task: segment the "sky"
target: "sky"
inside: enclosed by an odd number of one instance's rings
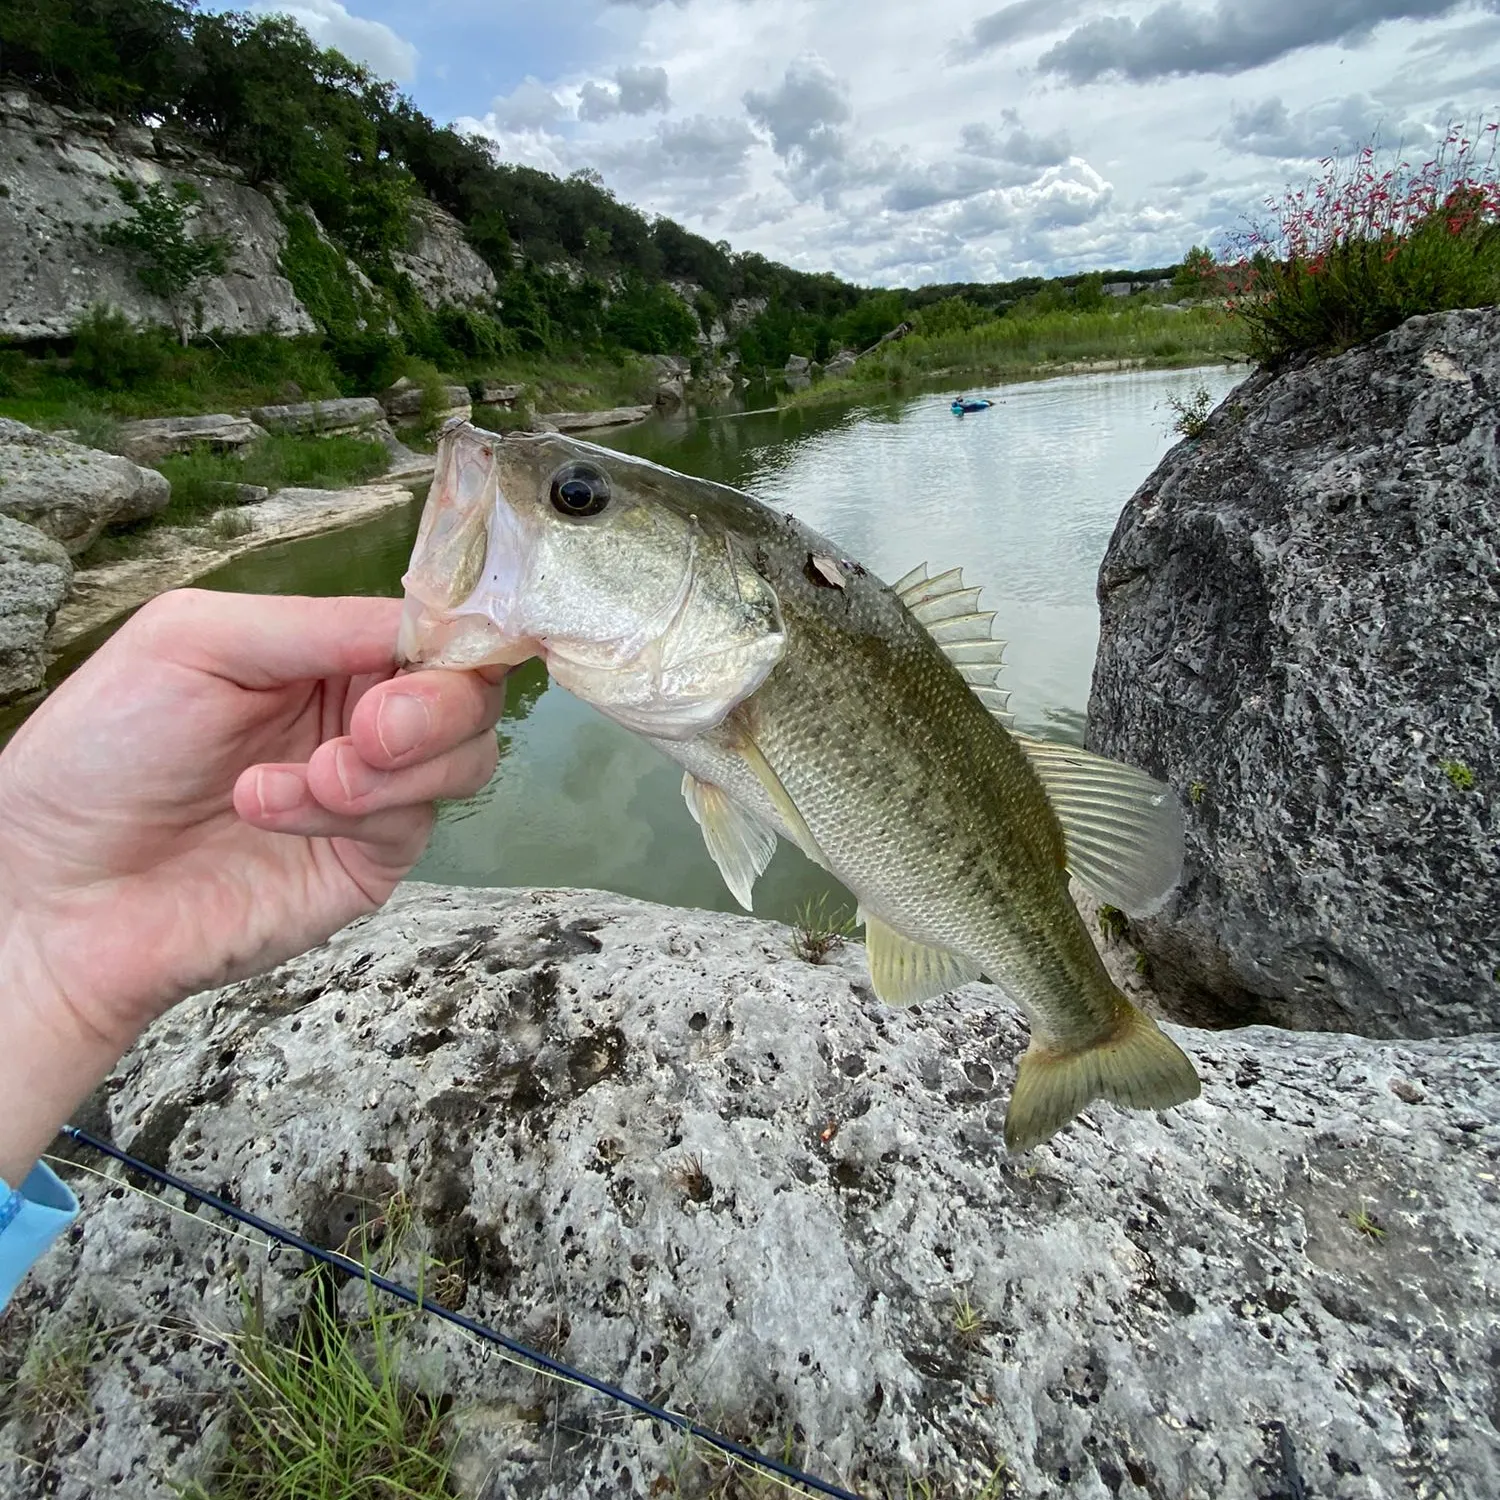
[[[862,284],[898,286],[1174,264],[1193,243],[1222,250],[1266,212],[1266,199],[1313,176],[1321,158],[1374,140],[1419,160],[1452,121],[1500,118],[1500,0],[1022,0],[944,9],[925,0],[585,0],[543,7],[530,0],[291,0],[264,0],[255,8],[290,12],[317,38],[394,79],[435,121],[489,138],[502,158],[559,173],[591,168],[619,198],[708,236],[806,270],[829,270]]]

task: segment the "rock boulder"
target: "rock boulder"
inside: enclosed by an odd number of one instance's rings
[[[1099,575],[1101,638],[1089,711],[1090,745],[1166,777],[1181,795],[1188,825],[1185,878],[1163,911],[1133,929],[1178,1016],[1220,1023],[1249,1019],[1380,1036],[1441,1036],[1500,1028],[1500,389],[1500,308],[1416,318],[1370,345],[1278,374],[1256,374],[1227,398],[1201,435],[1178,445],[1124,507]]]
[[[1052,1143],[1020,1160],[1005,1156],[1001,1120],[1024,1030],[996,992],[981,985],[904,1012],[872,999],[856,947],[815,968],[793,957],[787,929],[746,918],[670,910],[597,893],[472,891],[409,885],[386,910],[270,975],[194,999],[157,1024],[99,1094],[95,1118],[121,1145],[318,1240],[343,1246],[363,1219],[411,1226],[379,1251],[408,1282],[424,1264],[431,1294],[599,1375],[652,1396],[872,1496],[976,1494],[1097,1500],[1479,1497],[1500,1493],[1492,1352],[1500,1295],[1489,1268],[1500,1231],[1500,1042],[1394,1043],[1278,1032],[1178,1033],[1204,1075],[1204,1098],[1160,1117],[1096,1105]],[[121,1474],[138,1500],[161,1500],[205,1478],[227,1438],[224,1393],[234,1376],[213,1332],[238,1328],[245,1287],[283,1337],[312,1289],[289,1254],[269,1264],[257,1241],[109,1182],[80,1179],[84,1219],[23,1287],[0,1345],[0,1383],[15,1375],[30,1326],[54,1348],[83,1328],[109,1329],[107,1352],[86,1369],[82,1414],[51,1434],[16,1401],[1,1423],[0,1486],[20,1499],[80,1500]],[[468,1499],[708,1492],[712,1478],[670,1432],[502,1364],[441,1325],[423,1324],[401,1367],[435,1402],[453,1401],[457,1491]],[[349,1285],[341,1306],[362,1311],[364,1291]]]
[[[72,556],[85,551],[108,526],[143,520],[163,510],[170,498],[170,484],[160,473],[140,467],[124,457],[95,450],[35,430],[13,420],[0,418],[0,513],[21,521],[63,544]]]
[[[364,432],[385,419],[385,413],[379,401],[372,397],[349,397],[307,402],[256,407],[249,414],[253,421],[271,432],[326,436]]]
[[[167,456],[185,453],[200,445],[219,451],[235,451],[267,435],[264,429],[245,417],[227,414],[202,415],[144,419],[122,423],[118,429],[118,444],[124,455],[141,464],[155,463]]]
[[[0,705],[41,687],[45,676],[44,643],[57,612],[67,595],[74,568],[63,545],[29,526],[0,513]]]

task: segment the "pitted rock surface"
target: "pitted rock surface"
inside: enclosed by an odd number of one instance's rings
[[[1178,444],[1125,506],[1100,572],[1101,638],[1089,711],[1090,746],[1164,776],[1179,792],[1188,824],[1185,879],[1161,912],[1134,925],[1134,941],[1150,955],[1157,988],[1179,1019],[1220,1024],[1252,1020],[1381,1036],[1448,1036],[1500,1028],[1500,375],[1500,308],[1419,317],[1371,345],[1278,374],[1257,374],[1225,399],[1201,437]]]
[[[108,526],[144,520],[165,508],[170,499],[170,484],[163,475],[117,455],[96,450],[33,429],[15,420],[0,417],[0,515],[8,515],[61,543],[74,557],[88,548]]]
[[[793,957],[786,928],[745,918],[668,909],[597,893],[474,891],[407,885],[386,910],[270,975],[195,998],[158,1023],[97,1096],[94,1118],[123,1146],[332,1246],[403,1189],[415,1221],[395,1255],[397,1274],[414,1279],[422,1255],[446,1301],[590,1370],[778,1452],[790,1432],[799,1463],[871,1495],[979,1493],[1078,1500],[1317,1496],[1321,1500],[1474,1500],[1500,1493],[1499,1300],[1492,1259],[1500,1234],[1500,1038],[1424,1044],[1281,1032],[1177,1033],[1203,1072],[1204,1099],[1159,1117],[1098,1105],[1049,1145],[1020,1160],[1005,1156],[1001,1123],[1023,1029],[997,992],[979,984],[911,1011],[886,1011],[869,995],[857,946],[820,968]],[[228,1363],[212,1331],[239,1325],[241,1272],[282,1329],[312,1292],[288,1253],[273,1262],[206,1213],[181,1213],[135,1193],[113,1174],[77,1180],[86,1210],[71,1239],[46,1257],[0,1325],[0,1391],[27,1341],[91,1325],[112,1331],[89,1373],[88,1411],[63,1431],[0,1412],[0,1482],[7,1494],[80,1500],[113,1485],[150,1500],[209,1472],[226,1436]],[[468,1496],[706,1493],[714,1474],[666,1431],[479,1354],[458,1334],[427,1323],[403,1366],[412,1382],[455,1403],[458,1492]]]
[[[40,687],[45,679],[45,639],[70,586],[74,568],[63,546],[33,528],[0,513],[0,705]]]

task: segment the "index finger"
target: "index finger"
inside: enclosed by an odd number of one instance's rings
[[[267,596],[183,589],[166,592],[141,610],[127,629],[137,637],[146,633],[153,653],[250,689],[265,689],[289,683],[326,677],[389,673],[397,669],[396,644],[402,601],[392,598]]]

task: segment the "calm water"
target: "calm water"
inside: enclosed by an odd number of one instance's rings
[[[996,632],[1008,641],[1008,684],[1018,725],[1052,738],[1080,740],[1097,637],[1094,579],[1121,505],[1170,445],[1168,398],[1203,384],[1218,401],[1241,376],[1237,371],[1204,370],[1075,377],[1000,388],[990,411],[955,419],[944,393],[854,407],[649,423],[614,434],[610,444],[689,472],[735,484],[807,522],[888,580],[925,561],[936,570],[961,564],[969,581],[984,586],[983,606],[997,611]],[[498,775],[478,798],[446,809],[418,877],[463,885],[592,885],[673,904],[736,910],[680,797],[680,771],[651,749],[550,684],[537,663],[511,675]],[[262,592],[397,593],[418,516],[416,506],[355,529],[276,547],[239,559],[205,581],[208,586]],[[808,897],[828,892],[853,909],[823,873],[784,844],[756,888],[757,912],[788,919]]]

